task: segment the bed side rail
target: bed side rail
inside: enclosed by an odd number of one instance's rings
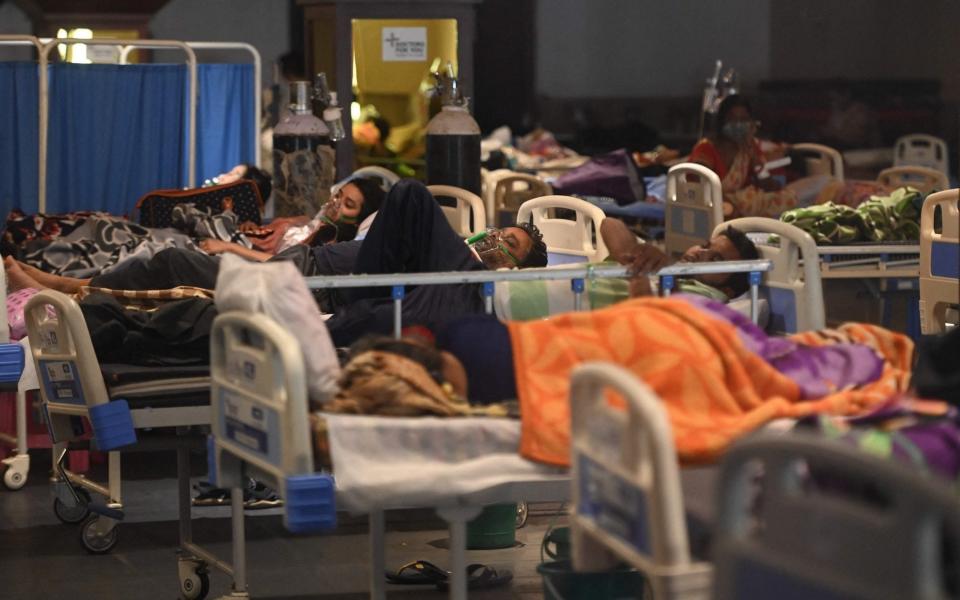
[[[957,320],[957,310],[950,307],[960,305],[960,211],[958,205],[960,190],[951,189],[929,195],[924,202],[921,214],[920,255],[920,275],[919,279],[920,297],[919,305],[921,330],[923,334],[935,334],[945,331],[948,322]],[[936,229],[936,214],[939,210],[940,216],[940,229]],[[952,318],[947,318],[950,310],[955,313]]]
[[[592,571],[613,567],[619,559],[628,562],[648,576],[657,598],[705,598],[710,582],[710,565],[691,560],[686,528],[679,472],[671,428],[659,399],[645,384],[623,369],[610,364],[594,362],[580,366],[573,373],[571,383],[572,456],[574,512],[571,520],[573,539],[573,561],[576,569]],[[613,391],[626,402],[627,411],[610,406],[607,393]]]
[[[291,334],[263,314],[248,314],[234,311],[218,315],[211,331],[211,401],[212,419],[208,453],[210,478],[220,487],[243,487],[246,477],[253,477],[277,489],[284,499],[284,522],[289,531],[300,532],[332,529],[336,523],[333,479],[328,475],[314,473],[312,442],[309,424],[305,368],[299,344]]]
[[[29,300],[24,309],[32,356],[40,384],[40,392],[52,440],[56,443],[74,440],[83,434],[82,417],[89,417],[102,449],[110,449],[137,441],[125,401],[110,402],[84,318],[77,303],[67,295],[51,290],[43,290]]]
[[[705,166],[695,163],[681,163],[669,169],[666,186],[665,229],[666,253],[672,258],[678,258],[690,247],[701,243],[710,237],[710,233],[718,224],[723,222],[723,198],[721,181],[717,174]]]
[[[849,445],[810,434],[785,434],[761,434],[740,441],[728,451],[721,466],[719,524],[714,543],[715,593],[717,600],[790,597],[897,599],[901,598],[931,599],[958,598],[956,574],[960,572],[960,514],[954,489],[902,465],[870,455]]]

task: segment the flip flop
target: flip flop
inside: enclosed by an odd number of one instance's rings
[[[439,585],[449,577],[449,572],[427,561],[419,560],[405,564],[395,572],[387,571],[385,575],[388,582],[403,585]]]
[[[485,589],[502,586],[510,582],[513,578],[513,572],[505,568],[499,572],[492,567],[485,565],[476,563],[468,565],[467,570],[467,588],[470,590]],[[436,582],[436,586],[439,590],[446,591],[449,587],[449,579]]]

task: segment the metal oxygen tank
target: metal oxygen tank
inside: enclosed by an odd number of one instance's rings
[[[452,66],[448,62],[445,74],[433,74],[437,78],[441,99],[441,110],[429,122],[426,129],[426,155],[427,181],[429,185],[440,184],[456,186],[481,195],[480,128],[469,113],[467,99],[462,96],[452,72]]]
[[[323,204],[329,200],[330,188],[334,183],[335,153],[331,144],[330,131],[327,125],[313,114],[311,84],[306,81],[295,81],[290,84],[291,103],[288,112],[283,115],[274,130],[273,139],[273,182],[274,216],[314,216]]]

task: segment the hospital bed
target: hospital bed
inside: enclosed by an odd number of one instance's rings
[[[927,599],[960,598],[956,577],[960,570],[960,518],[955,489],[894,461],[879,459],[851,446],[812,435],[767,433],[744,439],[729,450],[721,464],[719,495],[720,514],[713,551],[715,600],[772,598]]]
[[[947,176],[949,172],[949,164],[947,143],[942,139],[928,134],[909,134],[898,139],[894,147],[894,166],[924,166],[940,172]]]
[[[790,147],[791,153],[798,153],[803,156],[805,164],[804,174],[808,176],[817,175],[827,175],[839,181],[844,181],[844,167],[842,154],[835,149],[821,144],[811,143],[797,143]]]
[[[574,569],[600,573],[624,561],[645,575],[656,600],[787,598],[956,598],[957,553],[951,551],[960,543],[960,516],[954,491],[944,484],[841,443],[813,435],[759,433],[735,443],[721,461],[718,492],[719,512],[710,562],[692,556],[673,439],[665,412],[655,394],[629,373],[609,364],[595,363],[580,366],[573,375],[571,391],[574,512],[571,521]],[[615,391],[626,403],[627,411],[610,408],[604,392]],[[817,473],[844,484],[817,486]],[[869,498],[855,492],[869,488]]]
[[[54,511],[63,522],[81,523],[81,543],[91,553],[107,553],[118,543],[119,525],[125,513],[121,492],[119,449],[176,448],[177,454],[179,527],[181,552],[179,562],[181,594],[187,599],[199,598],[209,565],[233,575],[234,569],[193,543],[190,516],[189,450],[201,446],[199,436],[211,422],[210,383],[207,367],[143,368],[120,365],[98,365],[84,319],[76,302],[59,292],[44,290],[27,302],[26,318],[32,358],[40,381],[40,392],[54,448]],[[306,279],[313,289],[392,285],[395,310],[395,335],[399,337],[404,285],[455,283],[482,283],[488,313],[492,312],[493,280],[572,278],[574,296],[581,299],[585,280],[595,277],[625,275],[625,267],[565,268],[493,272],[426,273],[395,275],[359,275]],[[506,494],[503,500],[556,498],[557,482],[542,484],[550,492],[540,492],[537,484],[521,487],[512,479],[470,496],[477,504],[468,509],[457,505],[442,514],[452,523],[457,540],[463,540],[465,523],[485,504],[489,504]],[[106,486],[69,472],[63,465],[68,445],[83,438],[82,418],[89,418],[97,446],[108,453],[108,479]],[[771,267],[768,261],[742,261],[734,263],[702,265],[706,271],[763,272]],[[382,510],[373,510],[375,520],[382,526]],[[102,500],[91,501],[91,494]]]
[[[945,173],[924,166],[897,166],[885,169],[878,174],[877,181],[881,184],[893,188],[908,186],[914,187],[922,193],[927,194],[934,191],[941,191],[949,188],[949,182]]]
[[[487,220],[483,203],[480,197],[467,190],[458,187],[447,185],[430,185],[426,187],[435,198],[450,198],[455,200],[455,206],[440,205],[441,209],[454,231],[462,237],[468,237],[476,233],[485,231],[487,227]]]
[[[208,368],[204,367],[133,367],[126,365],[99,365],[79,305],[67,296],[51,290],[43,290],[28,301],[25,313],[32,357],[40,382],[40,392],[53,448],[54,470],[53,485],[55,514],[66,523],[81,523],[81,544],[93,554],[109,552],[119,540],[119,522],[125,517],[121,489],[119,448],[136,444],[142,448],[175,448],[177,453],[179,524],[182,572],[199,564],[198,557],[213,565],[221,565],[192,542],[190,512],[189,451],[203,445],[199,430],[210,423]],[[89,418],[98,449],[108,451],[108,482],[104,485],[69,472],[63,465],[68,445],[83,438],[83,417]],[[197,598],[192,577],[183,590],[185,598]],[[90,502],[91,493],[104,500]]]
[[[478,515],[484,505],[517,501],[566,500],[570,482],[565,472],[527,461],[516,454],[520,422],[485,418],[398,418],[324,414],[336,485],[335,500],[328,476],[312,474],[312,442],[304,415],[306,394],[298,343],[264,317],[228,313],[217,318],[211,340],[212,411],[211,472],[218,485],[233,486],[232,498],[238,498],[243,477],[252,476],[289,491],[292,482],[308,476],[316,477],[294,491],[301,494],[292,507],[286,506],[285,524],[293,531],[331,528],[334,524],[333,503],[341,510],[368,515],[370,524],[371,598],[384,598],[384,511],[393,509],[431,506],[449,523],[451,535],[451,599],[466,598],[466,522]],[[438,285],[454,283],[484,283],[488,313],[491,309],[492,282],[580,277],[624,276],[624,267],[601,267],[594,271],[585,267],[513,271],[362,275],[306,278],[310,289],[392,286],[395,305],[394,334],[400,337],[403,290],[406,285]],[[234,593],[244,592],[243,530],[234,517]],[[771,267],[768,261],[701,265],[703,271],[729,270],[762,271]],[[450,456],[434,456],[436,449],[455,449]],[[431,441],[420,449],[411,439]],[[235,514],[241,510],[236,499],[232,506]],[[419,465],[413,473],[407,466]],[[281,390],[275,383],[286,382]]]
[[[722,184],[718,175],[710,169],[697,163],[680,163],[668,170],[665,214],[665,243],[668,256],[676,259],[689,247],[703,242],[724,218]],[[819,144],[802,143],[791,146],[791,150],[804,155],[806,175],[827,175],[842,182],[844,177],[842,156],[835,149]]]
[[[959,189],[953,189],[932,194],[925,200],[921,215],[920,261],[919,288],[920,298],[919,302],[920,326],[923,334],[934,334],[944,332],[948,327],[960,325],[960,212],[958,208]],[[940,225],[936,228],[935,217],[939,211]]]
[[[541,232],[548,254],[548,265],[564,264],[574,262],[595,262],[606,259],[608,251],[600,233],[600,226],[605,217],[604,211],[584,200],[568,196],[549,195],[526,200],[518,209],[516,223],[532,222]],[[575,213],[574,220],[556,217],[556,209],[569,210]]]

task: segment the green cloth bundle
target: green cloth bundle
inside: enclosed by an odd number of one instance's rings
[[[895,190],[888,196],[872,196],[854,209],[847,206],[828,203],[783,212],[780,219],[809,233],[817,244],[830,245],[860,242],[881,242],[919,240],[919,218],[924,196],[913,187],[902,187]]]

